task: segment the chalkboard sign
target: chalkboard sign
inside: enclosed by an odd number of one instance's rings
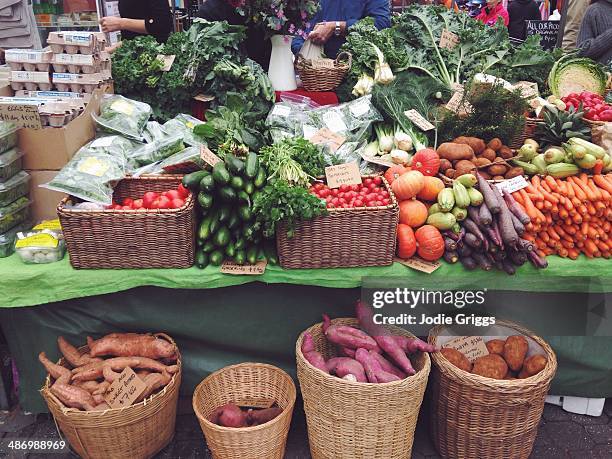
[[[559,21],[549,20],[526,20],[526,36],[540,35],[541,39],[540,43],[543,48],[549,50],[554,48],[557,42],[558,33],[560,24]]]

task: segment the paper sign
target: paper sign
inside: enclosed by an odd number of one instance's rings
[[[464,336],[462,337],[458,337],[446,343],[443,347],[455,349],[465,355],[470,362],[472,362],[478,358],[490,354],[482,337],[478,336],[472,336],[470,337]]]
[[[112,383],[107,391],[103,396],[111,408],[122,408],[131,406],[139,396],[143,393],[146,388],[146,384],[142,381],[130,367],[126,367],[121,373],[117,379]]]
[[[163,66],[161,70],[165,72],[171,71],[170,70],[174,61],[176,57],[175,55],[163,55],[159,54],[161,55],[157,55],[157,60],[159,60],[163,62]]]
[[[369,162],[387,167],[392,167],[396,165],[396,164],[391,161],[387,161],[377,156],[368,156],[366,155],[362,152],[360,155],[364,160]]]
[[[208,164],[214,167],[215,164],[221,161],[222,161],[218,156],[208,149],[208,147],[204,145],[202,145],[200,151],[200,158]]]
[[[523,176],[518,176],[511,179],[500,182],[495,184],[500,192],[506,191],[510,193],[526,188],[529,184]]]
[[[313,59],[311,62],[313,68],[315,69],[326,68],[333,69],[334,67],[334,60],[330,59]]]
[[[277,401],[273,399],[267,399],[247,397],[242,397],[238,400],[237,405],[243,408],[251,408],[264,409],[271,408]]]
[[[333,110],[325,112],[322,117],[324,123],[330,130],[334,132],[338,132],[347,131],[348,129],[343,117],[341,114]]]
[[[405,116],[409,118],[417,127],[424,131],[428,131],[436,128],[416,110],[412,109],[404,112]]]
[[[252,265],[247,264],[243,265],[240,265],[226,259],[221,265],[220,272],[224,274],[241,275],[260,275],[264,274],[267,264],[267,260],[259,260],[256,264]]]
[[[19,127],[37,129],[41,129],[42,127],[38,109],[38,105],[34,104],[6,104],[2,103],[0,106],[0,121],[13,123]]]
[[[347,140],[344,136],[337,134],[326,128],[322,128],[311,136],[309,139],[310,142],[316,145],[327,145],[332,152],[336,152],[340,147]]]
[[[439,268],[442,265],[437,261],[432,262],[424,260],[418,257],[413,257],[409,259],[405,259],[395,258],[395,261],[406,266],[416,270],[430,274]]]
[[[439,44],[440,48],[444,48],[451,49],[455,48],[459,43],[460,41],[459,37],[454,33],[449,31],[448,29],[444,29],[441,35]]]
[[[528,99],[532,99],[539,96],[538,84],[534,82],[520,81],[513,86],[513,90],[519,89],[523,98]]]
[[[340,187],[342,185],[350,185],[361,184],[362,182],[360,171],[357,162],[350,162],[348,163],[331,166],[327,166],[325,169],[327,184],[332,189]]]

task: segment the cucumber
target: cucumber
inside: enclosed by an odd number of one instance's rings
[[[197,251],[195,257],[195,264],[198,268],[203,269],[209,264],[209,256],[208,254],[203,252],[204,251]]]
[[[235,249],[237,250],[241,250],[245,248],[246,246],[246,242],[244,238],[241,238],[237,239],[234,245]]]
[[[219,250],[214,250],[214,251],[210,253],[209,257],[210,263],[214,266],[219,266],[223,263],[224,257],[223,253]]]
[[[225,247],[230,243],[231,237],[229,230],[225,227],[220,227],[217,231],[212,238],[213,243],[218,247]]]
[[[204,177],[211,174],[207,171],[202,170],[200,171],[192,172],[192,173],[184,175],[183,180],[182,178],[182,183],[185,187],[195,191],[197,190],[200,182]]]
[[[246,254],[244,250],[237,250],[233,258],[235,263],[239,265],[243,265],[245,263],[246,259]]]
[[[224,206],[218,209],[218,218],[220,223],[223,223],[227,221],[230,217],[232,212],[230,207],[226,206]]]
[[[252,241],[255,234],[255,230],[250,226],[248,226],[244,228],[242,232],[243,235],[247,240]]]
[[[202,221],[199,226],[198,231],[198,240],[202,241],[206,241],[210,236],[211,232],[210,231],[210,225],[213,217],[209,216],[202,220]]]
[[[257,256],[257,260],[263,260],[267,261],[267,259],[264,250],[262,246],[258,246]]]
[[[212,176],[210,175],[206,175],[208,176],[203,177],[201,181],[199,182],[199,186],[200,190],[206,192],[210,192],[214,190],[215,186],[215,182]]]
[[[228,257],[232,258],[235,256],[236,250],[235,246],[234,244],[230,242],[225,248],[225,255]]]
[[[245,173],[246,177],[251,178],[255,178],[258,172],[259,164],[259,160],[257,155],[253,152],[249,152],[246,158]]]
[[[233,174],[241,174],[244,170],[245,166],[244,162],[235,157],[233,154],[227,154],[225,157],[225,164],[228,171]]]
[[[260,167],[254,180],[254,186],[257,188],[261,188],[265,185],[266,181],[266,172],[264,168]]]
[[[220,225],[218,212],[216,212],[212,215],[210,225],[210,235],[213,235],[218,229]]]
[[[230,180],[230,175],[225,166],[223,162],[218,162],[213,168],[212,176],[216,184],[223,186],[228,184]]]
[[[247,205],[243,205],[239,207],[238,208],[237,212],[239,217],[242,221],[248,222],[252,217],[251,208]]]
[[[203,252],[208,253],[212,252],[216,248],[213,242],[209,240],[205,242],[201,249]]]
[[[237,195],[238,201],[250,206],[250,198],[246,191],[242,190],[240,191],[239,191]]]
[[[221,199],[226,202],[231,202],[235,200],[236,200],[237,196],[236,191],[232,188],[228,186],[226,186],[219,189],[218,194]]]
[[[230,187],[237,191],[242,190],[245,185],[245,182],[243,178],[238,176],[232,176],[230,180]]]
[[[264,244],[264,251],[269,264],[275,265],[278,264],[278,257],[275,245],[271,242],[267,240]]]
[[[232,212],[228,220],[227,225],[228,229],[232,230],[238,227],[241,222],[241,221],[236,211]]]
[[[198,201],[202,209],[209,209],[212,207],[213,203],[213,196],[209,194],[204,192],[200,192],[199,194],[198,192]]]
[[[246,193],[250,195],[251,194],[254,192],[255,188],[254,184],[250,181],[245,181],[244,184],[243,188]]]
[[[246,258],[248,263],[251,264],[255,264],[257,261],[258,250],[257,246],[253,245],[248,248],[246,252]]]

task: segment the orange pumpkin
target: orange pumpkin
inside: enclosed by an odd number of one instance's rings
[[[399,221],[402,224],[406,224],[413,228],[416,228],[422,225],[426,222],[428,215],[427,207],[421,202],[417,200],[406,200],[399,203],[400,212]]]
[[[438,193],[445,188],[445,186],[442,180],[436,177],[424,176],[424,185],[420,192],[417,194],[417,198],[426,201],[433,201],[437,200]]]
[[[420,171],[423,175],[428,176],[435,176],[438,172],[440,168],[440,157],[436,151],[432,149],[427,148],[418,151],[413,157],[411,165],[414,170]]]
[[[404,259],[409,259],[415,254],[416,250],[416,242],[415,235],[412,228],[410,226],[403,224],[399,224],[397,230],[397,257]]]
[[[435,261],[439,259],[443,256],[445,248],[444,240],[439,230],[431,225],[424,225],[415,232],[415,236],[418,246],[418,255],[425,260],[430,261]]]
[[[399,176],[392,184],[392,190],[396,196],[400,201],[413,198],[420,192],[424,185],[423,174],[417,171],[410,171]]]
[[[401,165],[396,165],[387,169],[387,170],[384,174],[384,176],[387,181],[390,185],[401,175],[411,170],[409,167],[405,167]]]

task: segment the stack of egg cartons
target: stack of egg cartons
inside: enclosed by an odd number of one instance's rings
[[[22,169],[22,153],[16,148],[17,142],[17,127],[10,123],[0,122],[0,257],[9,256],[13,251],[13,244],[16,233],[31,228],[32,224],[31,220],[30,203],[28,196],[30,175]]]
[[[52,54],[51,49],[47,48],[42,50],[9,49],[5,51],[5,59],[11,70],[10,80],[12,89],[16,91],[25,89],[32,91],[38,90],[43,91],[47,91],[52,88],[52,84],[50,74],[50,66]]]

